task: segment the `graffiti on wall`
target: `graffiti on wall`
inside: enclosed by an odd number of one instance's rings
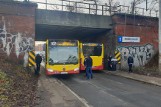
[[[127,64],[127,60],[129,55],[131,55],[134,59],[134,66],[143,66],[153,57],[154,53],[154,49],[153,45],[149,44],[147,44],[143,46],[134,46],[118,47],[117,50],[119,50],[121,53],[122,57],[121,62],[123,66],[126,66]]]
[[[12,53],[11,52],[16,54],[16,55],[18,59],[19,55],[23,53],[24,55],[24,66],[26,66],[28,62],[28,51],[33,50],[34,43],[34,39],[30,37],[29,36],[28,38],[26,34],[21,34],[23,33],[18,32],[15,34],[13,34],[7,31],[6,24],[4,18],[2,18],[3,25],[2,26],[1,28],[0,26],[0,51],[1,51],[5,52],[8,56]]]

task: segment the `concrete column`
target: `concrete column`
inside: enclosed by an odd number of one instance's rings
[[[159,33],[159,72],[161,75],[161,0],[159,0],[159,31],[158,29]]]

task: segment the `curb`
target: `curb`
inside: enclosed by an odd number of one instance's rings
[[[109,72],[111,71],[103,71],[108,74],[109,73],[113,75],[119,76],[130,79],[137,81],[140,81],[141,82],[150,84],[155,85],[161,87],[161,78],[153,77],[146,76],[132,73],[133,74],[128,74],[124,75],[125,73],[124,71],[123,74],[116,73],[120,71]],[[139,78],[139,77],[143,77],[144,78]]]
[[[139,81],[145,83],[154,85],[159,86],[161,87],[161,84],[160,84],[154,80],[146,81],[147,80],[137,79],[133,77],[120,75],[118,74],[113,74],[115,75],[124,77],[130,79],[137,81]]]

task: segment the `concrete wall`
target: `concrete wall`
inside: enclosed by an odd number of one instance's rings
[[[68,26],[81,27],[98,28],[104,28],[109,29],[113,26],[111,26],[112,20],[110,16],[102,16],[96,15],[82,14],[69,12],[61,11],[42,10],[40,10],[40,9],[36,11],[36,24],[39,25],[39,24],[42,25],[51,25]]]
[[[35,30],[35,13],[36,5],[34,4],[28,3],[12,2],[8,2],[0,1],[0,49],[1,59],[4,55],[6,56],[13,62],[16,64],[17,63],[26,65],[28,61],[28,51],[33,50],[34,50],[34,46]]]
[[[137,16],[121,14],[117,14],[112,17],[114,26],[114,33],[116,37],[119,36],[138,37],[140,37],[141,42],[137,43],[118,43],[116,38],[116,49],[120,51],[122,56],[121,62],[121,66],[124,68],[128,67],[127,66],[127,59],[129,55],[132,55],[134,58],[134,66],[137,67],[144,66],[150,63],[150,67],[154,66],[158,66],[158,59],[156,55],[157,55],[158,51],[158,19],[156,18],[149,17]],[[154,58],[155,55],[155,60],[153,60]]]

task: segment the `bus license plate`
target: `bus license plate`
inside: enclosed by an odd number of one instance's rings
[[[61,72],[61,74],[68,74],[68,72]]]

